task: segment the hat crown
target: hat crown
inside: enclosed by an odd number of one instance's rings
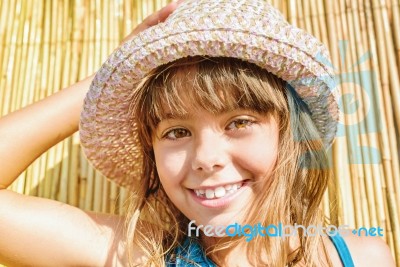
[[[235,24],[232,20],[236,21],[238,25],[251,22],[267,22],[270,24],[288,24],[288,23],[279,11],[265,1],[261,0],[216,0],[186,0],[166,19],[166,24],[176,24],[180,25],[188,23],[198,27],[207,26],[207,29],[220,27],[229,28],[234,28]]]

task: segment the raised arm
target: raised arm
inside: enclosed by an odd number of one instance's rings
[[[1,164],[0,173],[0,188],[7,188],[33,161],[50,148],[78,130],[79,119],[84,97],[91,83],[93,76],[92,76],[45,99],[6,116],[0,119],[0,160]]]
[[[78,130],[79,119],[84,97],[94,76],[91,76],[43,100],[6,116],[0,118],[0,160],[1,164],[0,173],[0,189],[5,189],[36,159],[50,148]],[[138,33],[166,19],[175,8],[178,3],[171,3],[159,11],[151,15],[135,28],[131,34],[124,39],[125,42],[130,39]]]
[[[119,266],[126,266],[125,248],[123,234],[123,218],[111,215],[94,214],[53,200],[21,195],[5,189],[37,158],[51,147],[78,130],[79,119],[84,97],[94,76],[91,76],[45,99],[1,118],[0,119],[0,263],[12,266]],[[172,3],[145,19],[125,40],[130,38],[139,32],[164,20],[176,7],[178,3]],[[138,249],[132,253],[140,261],[140,254]]]

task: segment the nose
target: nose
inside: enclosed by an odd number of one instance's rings
[[[211,131],[205,131],[195,138],[193,151],[192,168],[193,170],[198,171],[205,173],[211,173],[220,169],[224,168],[228,161],[229,155],[226,141],[224,136],[217,132],[215,132]]]

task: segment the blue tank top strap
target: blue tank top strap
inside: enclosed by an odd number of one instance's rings
[[[211,260],[207,258],[203,249],[197,239],[193,238],[187,237],[183,243],[179,246],[171,253],[166,256],[166,266],[169,267],[218,267]]]
[[[338,234],[330,236],[329,237],[333,243],[337,250],[339,256],[343,265],[343,267],[354,267],[354,263],[351,256],[350,252],[343,238],[343,237]]]

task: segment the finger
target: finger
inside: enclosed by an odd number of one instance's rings
[[[137,26],[133,32],[133,34],[136,34],[161,22],[165,21],[165,20],[176,8],[179,4],[179,2],[171,2],[171,3],[154,13],[144,19],[142,23]]]

